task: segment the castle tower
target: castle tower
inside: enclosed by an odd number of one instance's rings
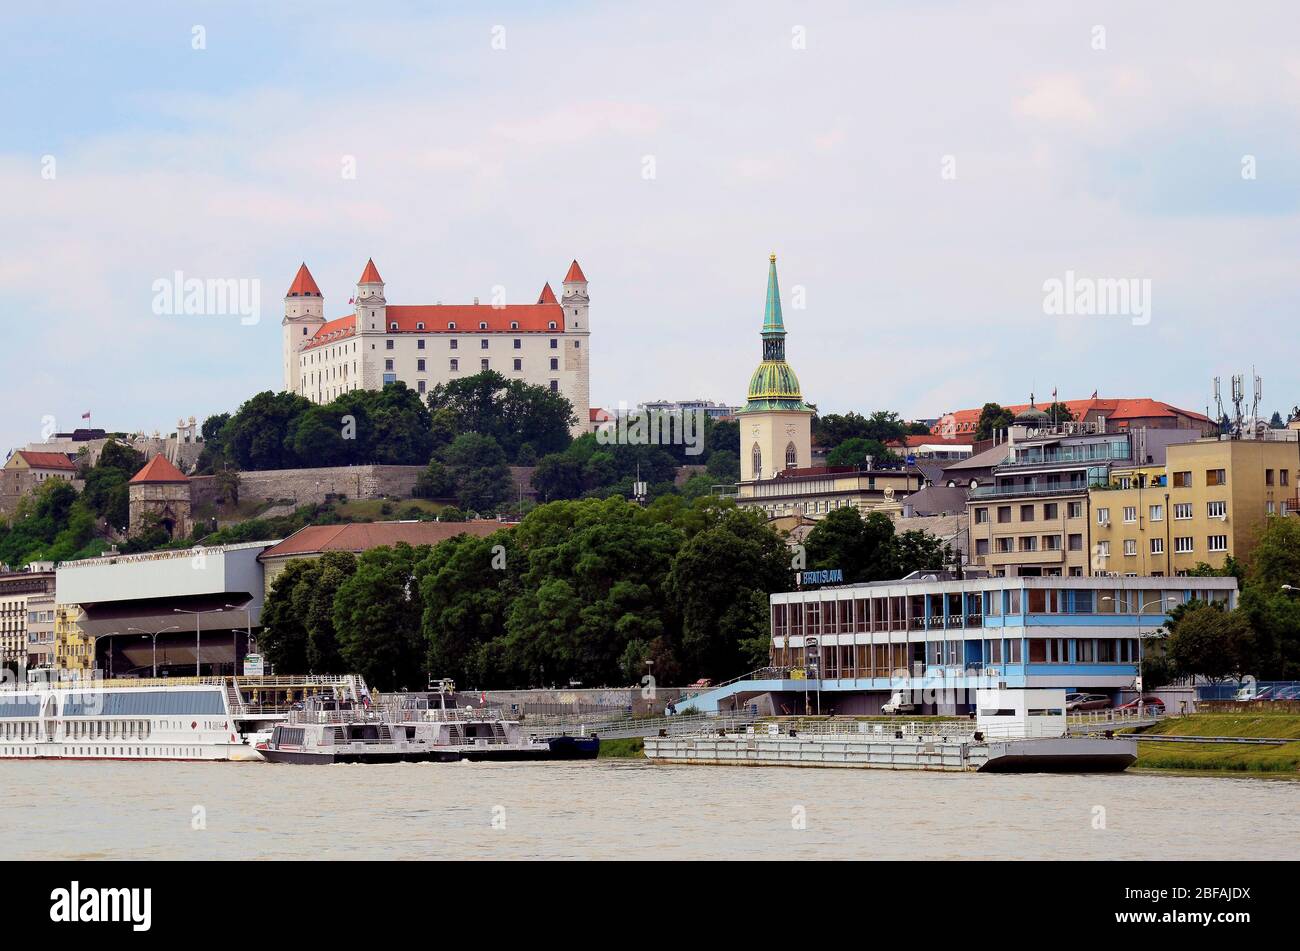
[[[282,324],[284,371],[284,389],[289,392],[301,392],[300,369],[298,353],[303,343],[310,339],[325,322],[323,314],[323,297],[304,261],[297,273],[284,299],[285,311]]]
[[[371,257],[367,263],[358,282],[354,300],[357,331],[362,337],[387,333],[386,299],[384,293],[385,284]],[[381,389],[384,384],[384,360],[392,356],[381,348],[373,351],[368,343],[362,343],[362,385],[365,389]]]
[[[785,331],[780,301],[776,267],[776,255],[772,253],[770,260],[764,319],[762,327],[762,361],[751,377],[746,406],[739,414],[742,479],[746,481],[772,477],[789,467],[806,468],[811,467],[811,420],[814,412],[803,401],[797,376],[785,360]]]
[[[590,337],[588,281],[575,258],[563,280],[561,302],[564,318],[565,336],[564,369],[576,371],[574,382],[565,394],[571,402],[576,419],[570,432],[575,437],[590,431]],[[543,293],[549,290],[549,283]]]
[[[128,483],[129,517],[129,536],[139,535],[155,524],[164,528],[172,539],[189,537],[192,529],[190,480],[162,455],[155,455]]]

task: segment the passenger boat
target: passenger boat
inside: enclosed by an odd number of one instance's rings
[[[288,701],[322,689],[341,696],[365,690],[357,678],[248,678],[218,677],[138,680],[80,679],[60,682],[8,685],[0,689],[0,759],[25,759],[249,761],[261,760],[252,738],[285,718]],[[261,702],[270,696],[283,699],[283,703]]]

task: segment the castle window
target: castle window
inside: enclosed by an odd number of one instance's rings
[[[419,331],[425,331],[425,324],[422,322],[417,322],[416,329]]]
[[[555,321],[548,322],[548,329],[553,330],[557,329],[557,325]]]
[[[551,392],[558,392],[559,388],[557,380],[550,380],[550,388]]]
[[[426,341],[422,338],[417,341],[417,349],[424,350]]]
[[[558,364],[558,359],[554,358],[550,358],[550,370],[555,371],[559,369]]]
[[[517,350],[521,349],[521,345],[522,341],[518,338],[513,339],[513,348]]]
[[[762,465],[761,449],[756,442],[752,448],[751,457],[752,478],[757,479],[761,477]]]
[[[386,350],[393,350],[395,346],[394,340],[388,339],[386,341]]]
[[[481,359],[481,371],[488,371],[490,368],[488,358]]]
[[[302,331],[303,335],[306,336],[308,332],[308,331],[307,327],[303,326]]]
[[[550,349],[558,349],[558,340],[555,338],[550,338]]]
[[[458,372],[458,361],[455,357],[450,360],[450,372]]]
[[[521,371],[522,367],[522,359],[516,358],[513,362],[513,367],[515,371]]]
[[[394,368],[394,361],[391,359],[385,359],[385,371],[392,371]]]
[[[574,344],[575,349],[579,349],[581,345],[581,341],[575,339]]]
[[[390,322],[390,330],[394,331],[398,330],[398,323],[394,321],[395,322]]]
[[[519,325],[517,321],[512,321],[510,324],[510,330],[519,330]]]
[[[423,359],[419,359],[417,362],[417,372],[426,372],[426,361]]]
[[[419,380],[417,385],[418,393],[423,394],[426,392],[426,380]]]
[[[486,330],[488,327],[487,323],[483,321],[480,321],[479,326],[479,330]]]
[[[489,341],[486,337],[480,340],[480,349],[489,349]]]
[[[791,468],[797,466],[797,453],[795,445],[792,442],[787,445],[785,456],[785,463],[787,468]]]
[[[454,350],[458,348],[458,340],[454,338],[450,340],[450,349]]]
[[[454,321],[452,321],[447,324],[449,330],[456,330],[456,325]]]

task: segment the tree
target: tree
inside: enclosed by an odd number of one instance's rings
[[[673,560],[666,587],[682,620],[680,659],[690,671],[719,680],[764,663],[770,648],[768,594],[788,587],[790,576],[790,553],[783,541],[753,512],[733,508],[717,511],[715,523],[689,538]]]
[[[547,502],[579,498],[585,490],[583,466],[577,459],[566,453],[552,453],[542,458],[532,474],[532,485],[540,501]]]
[[[452,474],[439,459],[435,458],[430,460],[426,469],[417,479],[413,492],[417,498],[439,499],[452,497],[456,488],[455,480]]]
[[[532,457],[562,450],[570,443],[570,425],[576,421],[571,404],[564,396],[546,387],[528,384],[521,380],[508,380],[499,372],[488,370],[445,384],[436,384],[428,395],[428,407],[436,414],[442,413],[455,434],[475,433],[493,438],[506,454],[507,459],[517,461],[524,445],[529,446]]]
[[[423,604],[421,627],[427,646],[428,669],[433,677],[449,677],[466,684],[517,682],[514,672],[503,668],[499,647],[505,636],[505,618],[516,592],[517,556],[510,530],[503,529],[486,538],[466,534],[454,537],[434,547],[419,566],[421,600]]]
[[[813,422],[813,443],[828,449],[832,449],[852,439],[873,440],[880,443],[901,439],[912,428],[902,420],[895,411],[877,411],[866,417],[853,412],[841,415],[831,414],[815,418]]]
[[[464,433],[456,438],[444,452],[444,461],[454,483],[457,502],[463,508],[480,511],[491,511],[511,495],[512,481],[504,452],[492,437],[473,433]]]
[[[715,480],[734,482],[740,479],[740,467],[738,454],[731,450],[726,449],[715,451],[709,455],[706,467],[708,474]]]
[[[230,468],[220,468],[214,472],[213,484],[220,502],[227,505],[235,505],[239,503],[240,479],[238,471]]]
[[[307,659],[308,636],[305,618],[297,609],[294,603],[297,590],[302,583],[314,581],[317,569],[314,561],[305,559],[291,560],[273,581],[261,612],[262,631],[258,641],[260,649],[275,670],[285,673],[309,672],[311,668]]]
[[[1213,682],[1232,676],[1239,679],[1254,669],[1257,659],[1254,633],[1242,611],[1226,611],[1219,602],[1192,601],[1166,624],[1171,631],[1165,642],[1166,655],[1173,670],[1182,675],[1203,677]]]
[[[815,569],[841,568],[847,583],[897,579],[917,570],[940,569],[951,556],[947,548],[938,538],[924,532],[910,530],[896,536],[894,522],[882,512],[870,512],[864,519],[856,508],[841,508],[833,511],[820,521],[809,534],[805,543],[809,567]]]
[[[1300,519],[1274,516],[1267,519],[1252,554],[1239,602],[1240,609],[1255,632],[1259,668],[1251,673],[1264,679],[1293,679],[1300,676],[1300,595],[1283,585],[1300,587]]]
[[[993,402],[984,404],[978,420],[974,437],[976,441],[992,440],[997,432],[1007,428],[1014,419],[1014,413]]]
[[[365,552],[358,558],[355,572],[340,584],[333,601],[333,620],[341,657],[348,669],[357,671],[370,683],[384,690],[421,689],[426,686],[425,666],[426,650],[421,636],[420,623],[422,610],[419,595],[419,580],[415,574],[416,564],[428,554],[427,546],[419,549],[400,543],[394,547],[381,547]]]
[[[260,470],[290,468],[297,466],[298,458],[287,442],[291,424],[313,405],[302,396],[285,392],[276,393],[265,391],[254,396],[243,404],[221,429],[220,440],[228,456],[243,470]]]
[[[833,466],[864,466],[869,455],[875,464],[898,460],[898,457],[878,440],[861,437],[853,437],[839,444],[827,457],[827,464]]]

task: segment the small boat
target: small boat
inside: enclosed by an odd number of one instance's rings
[[[454,750],[435,748],[426,741],[414,741],[405,730],[394,731],[382,714],[364,703],[327,696],[308,697],[300,710],[290,711],[287,723],[275,725],[268,740],[256,745],[258,751],[267,762],[323,765],[351,763],[441,762],[458,760],[460,756]]]

